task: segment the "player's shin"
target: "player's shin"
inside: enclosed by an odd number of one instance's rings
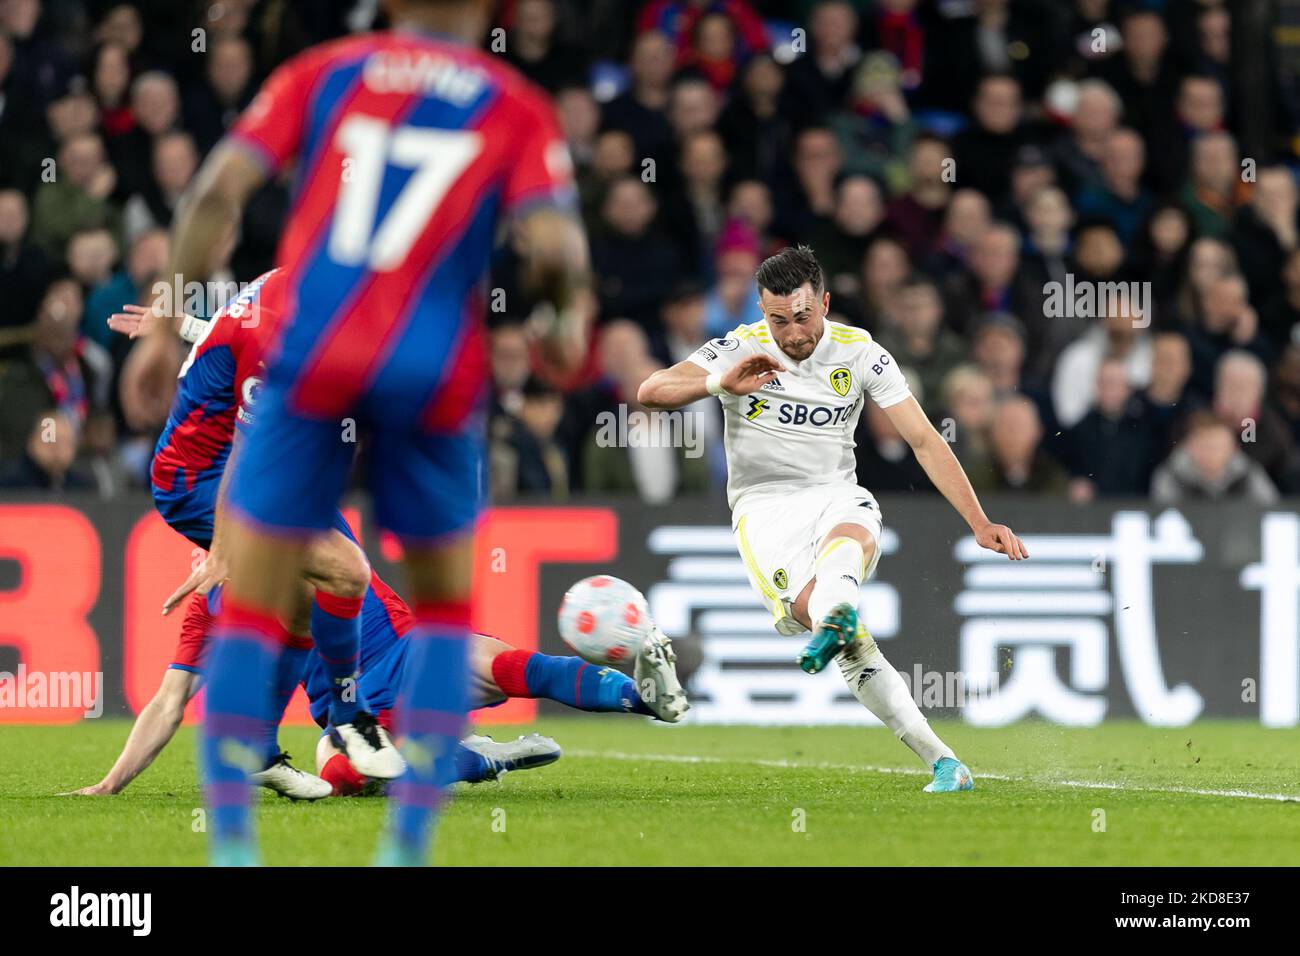
[[[808,601],[808,613],[814,630],[838,604],[848,603],[856,608],[864,566],[864,553],[860,543],[850,537],[838,537],[826,542],[816,562],[815,583]]]
[[[240,605],[227,596],[214,635],[214,642],[207,670],[208,690],[201,740],[205,799],[210,811],[211,848],[213,863],[251,864],[255,859],[252,848],[253,832],[249,809],[249,775],[263,769],[265,740],[276,704],[273,689],[279,662],[287,634],[272,613]]]
[[[308,665],[313,646],[310,636],[290,635],[288,645],[283,648],[276,669],[274,683],[274,702],[273,711],[267,725],[263,742],[264,766],[274,760],[280,752],[278,741],[278,728]]]
[[[352,723],[358,712],[365,709],[358,685],[361,629],[360,614],[364,601],[364,597],[342,597],[317,590],[311,609],[311,631],[322,663],[331,685],[330,722],[336,726]]]
[[[443,801],[446,789],[456,778],[455,754],[468,709],[469,601],[417,602],[413,608],[417,623],[408,636],[409,652],[395,710],[396,726],[408,770],[390,789],[391,804],[388,834],[378,862],[390,865],[421,865],[428,862],[428,845],[433,818]]]
[[[842,652],[837,659],[841,670],[851,690],[861,703],[924,761],[927,767],[931,767],[941,758],[954,756],[953,751],[938,738],[921,712],[902,677],[886,659],[873,639],[863,630],[856,641]]]

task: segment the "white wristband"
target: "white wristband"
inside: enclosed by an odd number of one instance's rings
[[[712,395],[716,396],[729,395],[731,394],[721,383],[722,372],[715,372],[708,375],[705,380],[706,390]]]
[[[179,331],[180,338],[188,342],[193,343],[199,340],[208,326],[208,321],[187,314],[182,321]]]

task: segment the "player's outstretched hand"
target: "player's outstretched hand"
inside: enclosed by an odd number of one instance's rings
[[[164,603],[162,613],[166,617],[191,591],[200,595],[207,595],[211,589],[224,581],[228,572],[228,567],[224,558],[217,554],[210,552],[199,566],[194,569],[186,580]]]
[[[998,553],[1007,555],[1010,560],[1023,560],[1029,557],[1028,552],[1022,541],[1007,526],[990,522],[976,532],[976,541],[982,547]]]
[[[58,796],[103,796],[114,795],[114,791],[105,784],[101,783],[85,787],[77,790],[59,793]]]
[[[125,304],[121,312],[113,313],[106,322],[112,331],[124,334],[133,339],[146,334],[151,330],[154,323],[153,311],[149,307],[132,304]]]
[[[773,380],[781,369],[781,365],[774,359],[765,355],[754,355],[739,362],[721,376],[721,385],[733,395],[746,395],[759,390],[764,385]]]

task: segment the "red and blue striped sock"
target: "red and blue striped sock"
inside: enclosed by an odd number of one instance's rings
[[[456,778],[455,754],[468,711],[468,664],[469,602],[418,603],[412,608],[417,624],[408,634],[409,650],[395,710],[395,725],[409,770],[390,787],[389,836],[405,858],[426,861],[433,820],[444,799],[446,789]]]
[[[592,665],[580,658],[568,656],[561,657],[521,650],[510,650],[497,655],[492,662],[492,675],[499,688],[509,697],[544,698],[554,700],[580,710],[595,712],[622,712],[653,715],[640,696],[632,679],[614,668]]]
[[[288,635],[273,614],[240,605],[227,594],[214,633],[213,647],[207,667],[206,709],[200,736],[205,798],[212,817],[210,824],[215,846],[228,841],[252,841],[253,831],[250,817],[248,775],[263,768],[266,734],[274,713],[277,666]]]
[[[361,627],[360,615],[365,597],[350,598],[329,594],[318,589],[311,609],[311,632],[319,655],[331,685],[330,722],[336,726],[351,723],[360,710],[366,709],[358,686]]]

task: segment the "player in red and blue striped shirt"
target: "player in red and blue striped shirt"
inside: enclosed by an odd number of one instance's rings
[[[425,863],[430,820],[453,773],[452,755],[467,709],[466,659],[473,525],[479,510],[486,383],[482,309],[488,260],[502,221],[513,219],[531,286],[551,308],[546,355],[561,366],[581,359],[585,332],[576,312],[586,278],[586,244],[575,215],[571,165],[547,98],[505,64],[473,48],[491,21],[487,0],[393,0],[387,5],[395,30],[330,43],[307,51],[279,68],[204,167],[176,218],[169,274],[200,275],[218,235],[262,182],[297,161],[291,209],[276,261],[288,279],[286,319],[271,340],[258,416],[233,472],[229,582],[211,665],[203,747],[207,800],[213,808],[213,861],[255,862],[244,759],[272,709],[267,687],[282,649],[280,636],[309,535],[329,527],[351,465],[357,428],[366,429],[376,522],[403,539],[416,622],[395,721],[414,760],[397,786],[381,863]],[[155,335],[136,353],[125,387],[157,400],[166,390],[170,343]]]

